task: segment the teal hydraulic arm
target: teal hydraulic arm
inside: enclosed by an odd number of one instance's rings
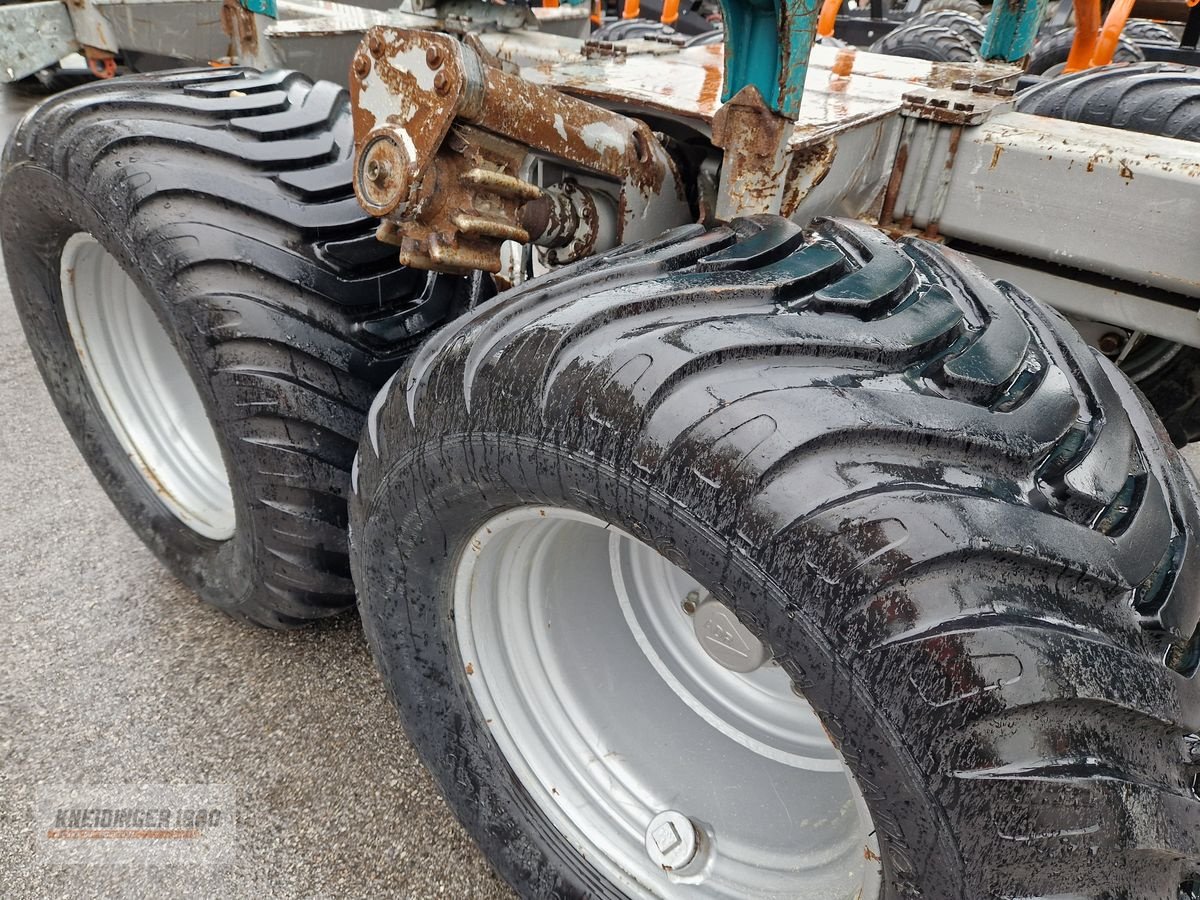
[[[993,6],[987,20],[987,27],[980,53],[985,60],[1018,63],[1031,53],[1047,4],[1047,0],[1026,0],[1022,2],[1006,2],[999,0]]]
[[[814,42],[820,5],[819,0],[721,0],[726,33],[723,102],[727,102],[746,86],[755,86],[769,110],[793,120],[798,117],[810,53]]]

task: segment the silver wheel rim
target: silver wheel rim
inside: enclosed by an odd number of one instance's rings
[[[141,292],[116,259],[89,233],[76,233],[66,242],[61,259],[61,288],[67,324],[92,392],[107,422],[147,485],[182,522],[204,537],[221,541],[234,535],[236,515],[232,493],[220,446],[198,391],[182,358]]]
[[[707,591],[681,569],[636,539],[591,516],[563,509],[525,507],[495,516],[474,535],[454,575],[454,615],[459,651],[479,712],[512,770],[549,821],[588,861],[631,897],[780,897],[829,900],[878,897],[881,881],[877,840],[863,798],[812,707],[794,692],[786,672],[771,661],[744,675],[721,666],[705,652],[683,607],[688,598],[707,597]],[[667,872],[653,855],[647,828],[663,814],[681,814],[695,824],[701,849],[690,863]]]

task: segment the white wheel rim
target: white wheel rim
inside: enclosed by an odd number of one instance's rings
[[[545,816],[586,859],[628,895],[643,897],[783,898],[831,900],[878,897],[881,883],[877,840],[862,796],[811,706],[793,692],[786,672],[771,662],[743,676],[716,663],[701,647],[681,602],[693,592],[706,593],[688,574],[639,541],[591,516],[563,509],[526,507],[497,515],[474,535],[455,572],[454,609],[458,647],[479,712],[512,770]],[[647,826],[666,809],[683,812],[698,828],[705,851],[681,871],[667,872],[648,854]]]
[[[91,391],[109,426],[145,482],[175,516],[200,535],[217,541],[234,535],[236,520],[233,496],[218,439],[188,369],[148,302],[117,260],[89,233],[76,233],[67,241],[60,260],[61,290],[68,327]]]

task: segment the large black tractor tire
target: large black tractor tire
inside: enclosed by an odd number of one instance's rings
[[[1130,19],[1126,23],[1121,35],[1138,44],[1144,43],[1161,44],[1179,46],[1179,36],[1166,25],[1148,19]]]
[[[1187,740],[1200,715],[1195,672],[1200,595],[1195,483],[1135,389],[1053,312],[1007,284],[991,282],[960,255],[914,239],[896,244],[860,222],[820,220],[810,233],[766,216],[706,232],[696,225],[573,267],[495,298],[430,339],[375,401],[359,452],[351,508],[352,557],[366,634],[407,731],[460,819],[502,875],[525,897],[659,896],[671,878],[653,865],[620,874],[605,855],[635,845],[651,811],[670,803],[721,865],[732,831],[782,817],[771,852],[810,840],[823,794],[797,795],[793,779],[762,754],[734,773],[720,770],[750,746],[696,716],[638,653],[660,653],[655,637],[631,647],[621,611],[653,607],[664,622],[716,601],[739,619],[704,635],[735,647],[810,703],[864,798],[871,834],[847,850],[846,865],[882,879],[881,897],[976,898],[1052,896],[1170,899],[1200,860],[1200,816]],[[629,833],[571,829],[633,784],[631,808],[650,807]],[[683,598],[677,581],[621,582],[626,551],[698,585]],[[541,780],[550,765],[614,775],[588,796],[572,780]],[[762,772],[779,774],[762,804],[726,820],[709,807],[756,797]],[[857,897],[853,883],[802,892],[803,874],[769,896]],[[570,708],[581,722],[568,748],[542,737]],[[673,852],[690,828],[669,822],[646,837]],[[619,778],[646,753],[663,758],[655,779]],[[714,704],[741,684],[724,668],[712,675]],[[769,848],[753,845],[745,874],[763,878]],[[720,896],[768,896],[728,882]],[[509,664],[528,676],[509,695]],[[702,875],[689,896],[716,896]],[[582,539],[587,527],[609,536],[594,547]],[[558,538],[579,532],[573,553]]]
[[[914,23],[933,24],[948,28],[964,37],[971,45],[974,50],[978,53],[985,35],[985,27],[982,22],[968,14],[958,10],[946,9],[940,9],[927,13],[923,11],[913,20]]]
[[[1129,131],[1200,142],[1200,70],[1192,67],[1162,62],[1145,62],[1135,65],[1093,69],[1039,84],[1021,93],[1018,99],[1018,108],[1021,112]]]
[[[1021,112],[1148,134],[1200,142],[1200,69],[1167,63],[1148,62],[1125,67],[1099,68],[1040,84],[1022,93],[1017,102]],[[1153,337],[1142,338],[1121,360],[1122,366],[1154,406],[1176,445],[1200,440],[1200,349]]]
[[[122,515],[169,569],[204,600],[239,618],[274,627],[290,627],[349,608],[354,602],[345,529],[348,476],[363,419],[376,388],[398,367],[423,334],[452,314],[461,292],[459,279],[436,279],[399,267],[393,250],[374,239],[375,222],[360,210],[351,187],[352,130],[346,91],[328,82],[314,84],[298,73],[208,69],[115,79],[58,95],[25,120],[5,148],[0,199],[4,259],[17,310],[43,378],[80,451]],[[183,405],[190,378],[193,405]],[[120,289],[123,306],[109,305]]]
[[[968,63],[978,60],[978,55],[967,37],[943,25],[916,20],[886,34],[870,46],[870,52],[938,62]]]
[[[1059,76],[1068,59],[1075,33],[1074,27],[1061,30],[1037,41],[1030,56],[1026,70],[1029,75]],[[1113,64],[1142,62],[1146,58],[1139,47],[1127,37],[1121,36],[1112,60]]]
[[[920,12],[924,14],[942,10],[952,10],[964,13],[977,20],[981,20],[987,15],[987,8],[974,0],[927,0],[920,7]]]

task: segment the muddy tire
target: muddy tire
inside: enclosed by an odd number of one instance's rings
[[[895,29],[882,37],[869,47],[870,52],[940,62],[968,63],[978,60],[978,55],[970,40],[959,32],[943,25],[930,23],[918,20]]]
[[[1094,69],[1040,84],[1021,94],[1017,106],[1021,112],[1148,134],[1200,142],[1200,70],[1180,65],[1148,62],[1130,66]],[[1122,366],[1157,410],[1173,441],[1179,446],[1200,439],[1200,349],[1153,337],[1138,338],[1128,333],[1126,337],[1138,342],[1120,357]]]
[[[500,296],[437,334],[376,398],[357,460],[351,511],[352,557],[366,635],[407,731],[455,812],[501,874],[525,897],[707,896],[792,898],[1070,896],[1172,897],[1197,860],[1200,817],[1185,738],[1197,720],[1197,510],[1192,478],[1129,382],[1049,309],[980,273],[960,255],[916,240],[896,244],[859,222],[819,220],[811,234],[766,216],[707,232],[693,226],[570,268]]]
[[[1047,77],[1058,77],[1066,64],[1075,35],[1074,27],[1061,30],[1038,41],[1030,55],[1026,71],[1031,75],[1043,75]],[[1114,64],[1143,62],[1145,58],[1139,46],[1123,34],[1119,39],[1112,61]]]
[[[25,120],[5,149],[0,202],[6,211],[2,225],[4,259],[17,309],[41,374],[80,451],[122,515],[171,571],[206,601],[238,617],[274,627],[294,626],[353,606],[345,530],[348,475],[364,415],[376,388],[397,368],[424,333],[450,315],[460,295],[459,283],[399,268],[392,250],[374,240],[374,222],[360,211],[350,185],[351,127],[346,93],[332,83],[313,83],[297,73],[223,69],[121,78],[58,95]]]

